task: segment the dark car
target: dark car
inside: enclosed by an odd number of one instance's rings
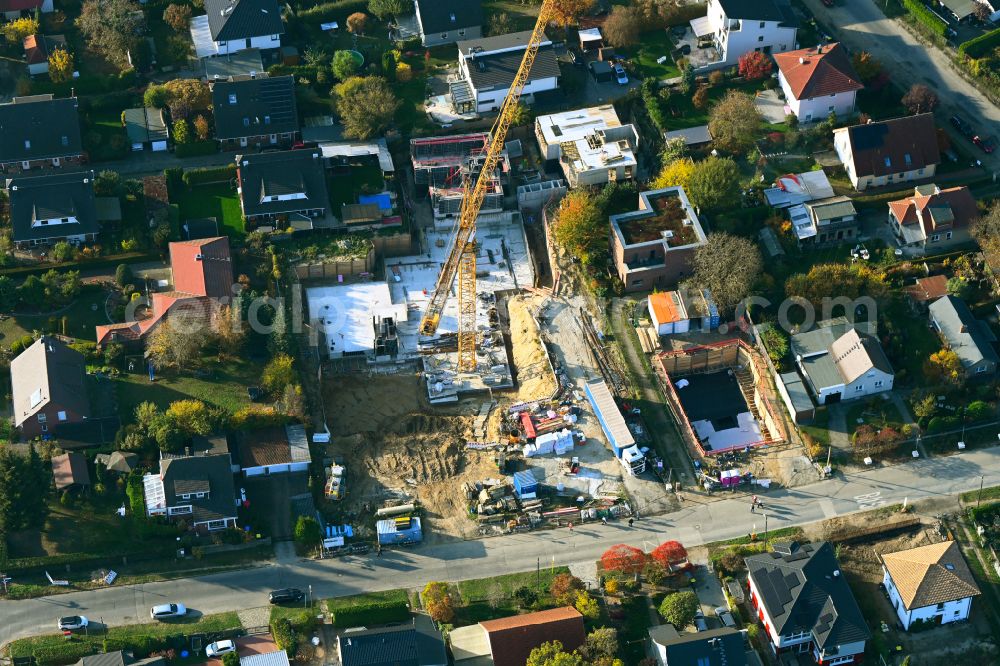
[[[575,49],[570,49],[571,54],[573,63],[576,66],[582,67],[586,66],[586,62],[582,53]]]
[[[972,142],[984,152],[988,154],[993,153],[995,149],[995,140],[991,137],[981,137],[977,135],[972,138]]]
[[[972,127],[969,123],[959,116],[955,115],[950,118],[949,121],[955,129],[965,137],[970,138],[974,135],[974,131]]]
[[[285,589],[275,590],[269,593],[269,602],[272,604],[289,603],[301,601],[304,599],[304,593],[302,590],[295,588],[287,588]]]

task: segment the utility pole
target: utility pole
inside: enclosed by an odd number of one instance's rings
[[[977,502],[976,506],[977,510],[980,507],[981,497],[983,489],[984,481],[984,475],[981,475],[981,482],[979,490],[977,497]]]
[[[766,553],[768,546],[768,516],[766,512],[764,512],[765,524],[764,544]]]

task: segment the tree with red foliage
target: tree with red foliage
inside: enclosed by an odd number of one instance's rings
[[[686,549],[679,541],[671,540],[663,543],[656,547],[650,554],[651,557],[669,571],[676,565],[686,561],[688,556]]]
[[[770,58],[762,52],[758,51],[751,51],[746,53],[739,58],[738,69],[739,74],[748,80],[753,80],[762,79],[770,75],[773,68],[773,64]]]
[[[642,570],[647,561],[647,556],[641,549],[623,544],[616,544],[604,552],[601,558],[602,567],[606,571],[617,571],[625,573],[637,573]]]

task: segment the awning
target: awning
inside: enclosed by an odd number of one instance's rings
[[[204,15],[191,18],[190,31],[195,48],[196,55],[199,59],[218,55],[218,46],[212,38],[207,16]]]
[[[690,21],[690,25],[697,38],[713,34],[711,23],[708,16],[703,16]]]
[[[792,207],[788,209],[790,219],[797,237],[800,241],[817,236],[817,231],[805,206],[800,204]]]

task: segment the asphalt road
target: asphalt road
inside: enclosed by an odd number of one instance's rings
[[[431,580],[460,580],[528,570],[541,566],[593,562],[612,543],[628,543],[648,550],[666,539],[678,539],[688,547],[765,530],[764,516],[750,513],[748,496],[742,495],[705,504],[687,501],[680,511],[637,521],[632,529],[624,523],[577,525],[572,532],[567,528],[384,552],[380,558],[373,555],[321,561],[300,561],[189,579],[64,594],[30,600],[0,602],[0,643],[22,636],[54,631],[58,616],[81,613],[96,621],[109,624],[148,622],[148,609],[154,604],[180,600],[196,612],[209,613],[266,605],[266,591],[284,586],[311,587],[314,597],[321,598],[394,588],[415,588]],[[899,502],[943,497],[978,488],[983,475],[986,486],[1000,485],[1000,447],[869,470],[794,489],[777,489],[761,496],[769,529],[803,524]]]
[[[887,18],[873,0],[839,0],[833,8],[826,8],[820,0],[803,0],[819,22],[833,31],[836,37],[846,45],[851,52],[866,50],[879,60],[894,81],[904,88],[915,83],[925,83],[939,95],[940,103],[937,115],[956,143],[968,146],[968,150],[994,173],[1000,171],[1000,153],[986,154],[955,133],[947,122],[947,117],[956,113],[962,115],[983,135],[996,134],[1000,125],[1000,110],[950,66],[948,56],[935,47],[921,43],[896,21]]]

